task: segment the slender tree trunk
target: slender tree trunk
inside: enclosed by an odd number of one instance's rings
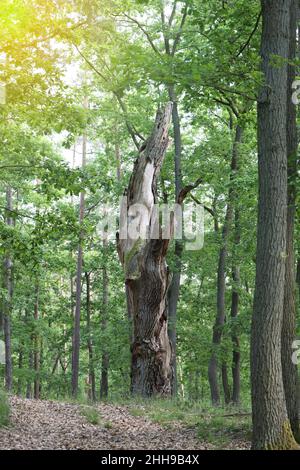
[[[107,270],[105,265],[103,266],[102,283],[102,290],[103,294],[102,305],[102,312],[101,325],[102,333],[106,333],[105,332],[107,328],[108,316],[108,275]],[[103,347],[102,359],[101,370],[100,398],[107,398],[108,394],[108,381],[109,359],[109,355],[106,344],[104,344]],[[105,240],[103,244],[105,249],[107,245]]]
[[[12,368],[11,345],[11,321],[9,316],[5,314],[4,319],[4,329],[5,351],[5,387],[8,392],[12,392],[13,381]]]
[[[166,255],[170,240],[163,240],[160,236],[156,239],[151,236],[158,225],[158,220],[154,205],[156,201],[156,184],[168,144],[168,134],[171,118],[172,107],[170,103],[163,112],[158,112],[153,132],[145,147],[140,153],[135,165],[128,189],[125,194],[127,206],[121,213],[121,221],[127,220],[132,230],[132,218],[138,223],[138,216],[134,216],[128,217],[128,211],[133,210],[136,203],[143,207],[143,220],[140,219],[140,230],[148,228],[148,235],[145,237],[140,234],[135,237],[130,232],[127,238],[120,233],[118,240],[118,250],[120,259],[124,267],[130,310],[133,315],[133,333],[131,371],[131,389],[133,394],[145,396],[151,396],[156,395],[167,396],[171,394],[172,369],[171,364],[171,347],[168,335],[167,302],[167,295],[169,284],[169,271],[166,264]]]
[[[296,280],[298,288],[298,302],[300,306],[300,256],[297,261],[297,271]]]
[[[5,353],[5,387],[8,392],[12,392],[13,380],[12,362],[11,339],[11,321],[12,307],[13,285],[13,262],[9,249],[7,249],[4,261],[4,281],[5,297],[3,304],[3,325],[4,331]],[[12,190],[10,186],[6,190],[6,201],[8,214],[6,220],[7,226],[12,227],[13,225],[13,220],[11,216],[11,212],[13,207],[12,196]]]
[[[34,398],[39,400],[40,396],[40,341],[39,334],[35,331],[33,344],[34,348],[33,359],[35,375],[34,384]],[[37,279],[36,283],[35,292],[34,316],[36,330],[38,327],[37,323],[39,319],[39,285]]]
[[[228,370],[227,365],[228,364],[224,363],[222,365],[222,381],[224,397],[225,404],[229,404],[231,400],[231,393],[228,376]]]
[[[115,153],[117,169],[116,175],[117,177],[117,181],[120,182],[122,175],[121,161],[120,148],[120,144],[118,134],[118,128],[116,125],[115,132],[116,139],[115,144]]]
[[[28,378],[26,388],[26,397],[27,399],[31,399],[32,397],[32,383],[31,378]],[[33,371],[33,359],[32,346],[31,344],[30,349],[28,355],[28,365],[30,373]],[[33,338],[31,338],[31,342],[33,345]]]
[[[212,351],[209,364],[208,373],[212,403],[217,406],[220,404],[220,395],[218,381],[218,364],[217,355],[222,336],[222,332],[226,318],[226,306],[225,302],[226,286],[226,271],[228,240],[233,217],[234,192],[232,184],[236,174],[238,162],[239,148],[242,138],[242,129],[238,124],[236,128],[234,141],[233,145],[231,165],[231,176],[230,174],[231,185],[229,190],[227,208],[222,233],[221,247],[220,249],[217,276],[217,313],[215,323],[213,330]],[[222,370],[222,375],[224,388],[225,402],[230,394],[228,387],[227,369],[223,365]]]
[[[240,342],[237,334],[235,320],[236,322],[239,312],[239,297],[240,275],[240,267],[236,258],[238,257],[238,250],[241,240],[240,211],[238,206],[239,192],[236,186],[234,193],[234,204],[235,208],[234,219],[234,241],[233,256],[234,260],[232,272],[232,277],[233,285],[231,299],[231,319],[233,320],[232,335],[233,354],[232,357],[232,400],[233,404],[238,405],[240,402]],[[236,166],[236,170],[239,171],[239,162],[237,159]]]
[[[105,263],[102,272],[102,309],[101,326],[102,334],[104,334],[107,328],[108,318],[108,286],[109,282],[108,273]],[[108,385],[109,362],[109,354],[107,350],[106,345],[104,345],[101,362],[101,369],[100,392],[100,399],[107,398],[108,394],[108,390],[109,384]],[[116,174],[117,180],[120,184],[122,173],[122,168],[120,150],[120,146],[118,134],[118,128],[116,124],[115,131],[115,156],[116,160],[117,168]],[[132,340],[132,313],[130,309],[129,297],[129,293],[127,284],[125,288],[126,292],[127,310],[128,318],[130,325],[131,334],[130,335],[130,340]],[[107,248],[107,240],[103,240],[103,250],[105,251]]]
[[[258,146],[259,168],[259,205],[256,268],[256,280],[251,341],[251,375],[253,432],[252,445],[253,449],[290,449],[297,448],[292,432],[287,412],[282,375],[281,352],[281,334],[283,317],[287,234],[287,153],[286,123],[287,107],[287,61],[289,53],[290,0],[262,0],[263,25],[261,46],[262,70],[266,79],[258,100]],[[283,58],[282,63],[273,65],[273,56]]]
[[[21,343],[18,355],[18,365],[19,373],[22,373],[23,365],[23,359],[24,355],[23,348],[25,347]],[[21,376],[19,376],[17,384],[17,394],[20,398],[22,395],[22,386],[23,382]]]
[[[175,245],[175,267],[168,295],[168,318],[169,322],[168,333],[172,348],[172,355],[171,359],[172,375],[171,391],[173,396],[176,396],[177,390],[177,356],[176,352],[177,342],[176,332],[177,314],[177,308],[180,291],[180,284],[182,265],[183,245],[180,241],[176,240]],[[175,176],[175,194],[177,203],[182,187],[181,159],[182,157],[182,145],[181,126],[178,108],[178,102],[174,85],[169,85],[167,88],[170,100],[173,106],[172,113],[172,118],[174,134],[174,140],[175,152],[174,156]],[[183,10],[180,22],[180,31],[176,33],[176,38],[172,43],[170,32],[173,25],[174,19],[176,12],[176,1],[175,3],[173,13],[167,22],[165,11],[166,6],[164,1],[160,1],[160,8],[165,51],[169,64],[173,61],[182,37],[182,33],[188,14],[188,5],[186,4]]]
[[[284,299],[282,333],[282,345],[281,350],[283,381],[288,415],[294,435],[297,441],[300,442],[300,423],[299,419],[300,405],[298,402],[297,386],[298,376],[297,365],[293,364],[291,357],[293,352],[292,345],[296,337],[296,296],[294,234],[296,205],[297,181],[297,152],[298,146],[296,116],[296,107],[292,102],[291,96],[292,84],[296,77],[295,66],[288,64],[288,71],[287,102],[287,147],[288,169],[288,186],[287,235],[287,249]],[[296,41],[298,2],[297,0],[291,0],[289,55],[290,60],[294,61],[296,57]]]
[[[236,333],[236,325],[233,325],[232,340],[233,347],[232,368],[232,377],[233,381],[232,394],[232,400],[233,404],[238,405],[240,402],[240,344],[238,335]],[[238,288],[240,281],[240,269],[236,263],[232,273],[233,285],[231,305],[231,316],[232,320],[236,320],[238,316],[239,308],[239,295]],[[239,224],[237,220],[238,216],[238,209],[236,209],[235,220],[236,218],[236,238],[235,245],[239,244],[240,235]]]
[[[87,343],[89,359],[89,399],[96,402],[96,390],[95,379],[94,360],[94,356],[93,343],[91,335],[91,309],[90,286],[90,274],[86,272],[85,274],[86,284],[86,304],[87,326]]]
[[[183,243],[179,240],[175,240],[175,263],[173,275],[168,296],[168,317],[169,323],[168,332],[172,348],[172,362],[171,362],[173,371],[172,388],[172,395],[175,396],[177,392],[177,374],[176,357],[177,337],[176,333],[177,315],[177,309],[180,291],[180,283],[182,267]],[[175,174],[175,190],[176,202],[182,189],[181,155],[182,157],[182,143],[180,119],[178,109],[178,103],[174,87],[173,85],[168,88],[169,98],[173,105],[172,117],[174,136],[174,142],[175,152],[174,156]]]
[[[33,361],[32,346],[32,342],[33,338],[30,334],[29,341],[29,346],[27,358],[27,367],[31,375],[33,368]],[[29,399],[32,397],[32,388],[31,379],[32,378],[28,377],[26,383],[26,398]],[[29,318],[29,314],[27,309],[25,309],[25,323],[28,328]]]
[[[83,259],[83,232],[81,228],[78,247],[77,260],[76,287],[76,299],[74,320],[73,335],[72,365],[72,378],[71,382],[72,390],[72,396],[76,398],[78,394],[79,370],[80,346],[80,329],[81,307],[81,283]],[[84,220],[85,202],[85,193],[81,191],[80,197],[79,222],[81,226]],[[82,155],[82,168],[84,168],[86,164],[87,142],[87,137],[85,133],[83,136]],[[88,107],[87,98],[84,104],[86,110]]]

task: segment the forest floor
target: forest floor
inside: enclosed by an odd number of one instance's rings
[[[249,419],[241,417],[201,415],[193,423],[186,419],[188,415],[183,411],[172,416],[169,409],[165,415],[156,405],[155,409],[141,404],[100,404],[91,406],[74,403],[62,403],[54,401],[38,401],[11,397],[10,402],[11,411],[10,426],[0,429],[0,449],[18,449],[22,450],[47,449],[124,450],[130,449],[135,450],[141,449],[148,450],[177,450],[238,449],[249,449],[250,445],[249,432]]]

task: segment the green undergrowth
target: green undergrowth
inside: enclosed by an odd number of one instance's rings
[[[228,416],[225,411],[224,415],[208,415],[199,420],[196,427],[199,440],[203,442],[209,443],[220,449],[226,447],[231,443],[237,440],[239,440],[247,442],[251,440],[251,415],[240,415],[237,411],[231,415],[233,416]]]
[[[95,407],[87,405],[81,405],[80,410],[81,414],[84,416],[88,423],[92,424],[93,425],[98,425],[102,424],[102,419],[99,412],[98,411]]]
[[[6,394],[2,391],[0,389],[0,427],[7,426],[8,426],[9,422],[9,418],[10,410],[8,400]]]
[[[113,426],[111,422],[103,419],[99,411],[96,406],[83,404],[85,405],[80,405],[80,411],[81,413],[89,424],[100,426],[106,429],[111,429]]]
[[[184,426],[195,430],[198,437],[201,442],[210,444],[217,448],[221,449],[226,447],[231,443],[236,440],[248,442],[251,440],[251,417],[250,404],[245,402],[244,406],[225,405],[218,407],[212,407],[209,401],[197,402],[175,399],[170,400],[166,399],[118,398],[114,400],[108,400],[107,402],[113,405],[126,407],[130,414],[135,417],[142,417],[147,419],[168,429],[179,423]],[[90,424],[97,425],[110,429],[113,425],[109,422],[105,422],[102,418],[97,404],[88,401],[85,396],[71,402],[75,403],[80,405],[81,413]]]
[[[151,421],[167,428],[172,427],[175,423],[179,423],[184,426],[194,428],[200,441],[212,444],[218,448],[226,447],[232,441],[237,439],[247,441],[251,440],[251,417],[249,407],[224,406],[216,408],[207,403],[193,403],[185,401],[171,400],[152,400],[129,400],[121,403],[127,407],[131,415],[138,417],[143,417],[147,418]]]

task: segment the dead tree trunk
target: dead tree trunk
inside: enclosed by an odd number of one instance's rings
[[[166,256],[169,244],[169,239],[163,240],[160,234],[155,238],[154,234],[157,229],[159,219],[154,208],[157,197],[156,184],[168,145],[168,133],[170,125],[172,112],[172,105],[168,104],[163,112],[158,112],[152,135],[141,149],[132,174],[129,186],[125,193],[126,207],[121,208],[121,230],[118,236],[118,252],[124,268],[129,307],[133,317],[133,336],[131,348],[131,390],[134,395],[151,396],[157,395],[166,396],[171,394],[172,371],[171,362],[172,352],[168,332],[167,305],[167,294],[170,281],[169,271],[166,262]],[[128,236],[124,236],[123,225],[124,219],[127,224]],[[139,212],[138,216],[133,217],[134,211],[137,207]],[[136,225],[136,236],[131,229],[134,224]],[[142,233],[147,228],[147,234]]]

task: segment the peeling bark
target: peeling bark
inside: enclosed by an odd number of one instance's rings
[[[172,351],[168,333],[167,304],[167,294],[171,279],[166,262],[166,256],[170,240],[164,240],[159,235],[156,240],[151,237],[158,226],[158,218],[154,207],[157,197],[156,184],[168,145],[168,133],[170,125],[172,112],[172,105],[168,104],[163,112],[159,111],[157,115],[155,125],[151,136],[143,147],[135,164],[128,188],[125,193],[127,203],[126,214],[121,209],[121,220],[126,219],[128,223],[132,222],[132,217],[128,216],[134,204],[141,204],[145,209],[139,221],[139,227],[147,228],[147,236],[122,238],[120,233],[118,240],[118,251],[125,273],[129,310],[132,314],[133,328],[131,370],[131,390],[134,395],[151,396],[156,395],[167,396],[171,394],[172,369],[171,364]]]

